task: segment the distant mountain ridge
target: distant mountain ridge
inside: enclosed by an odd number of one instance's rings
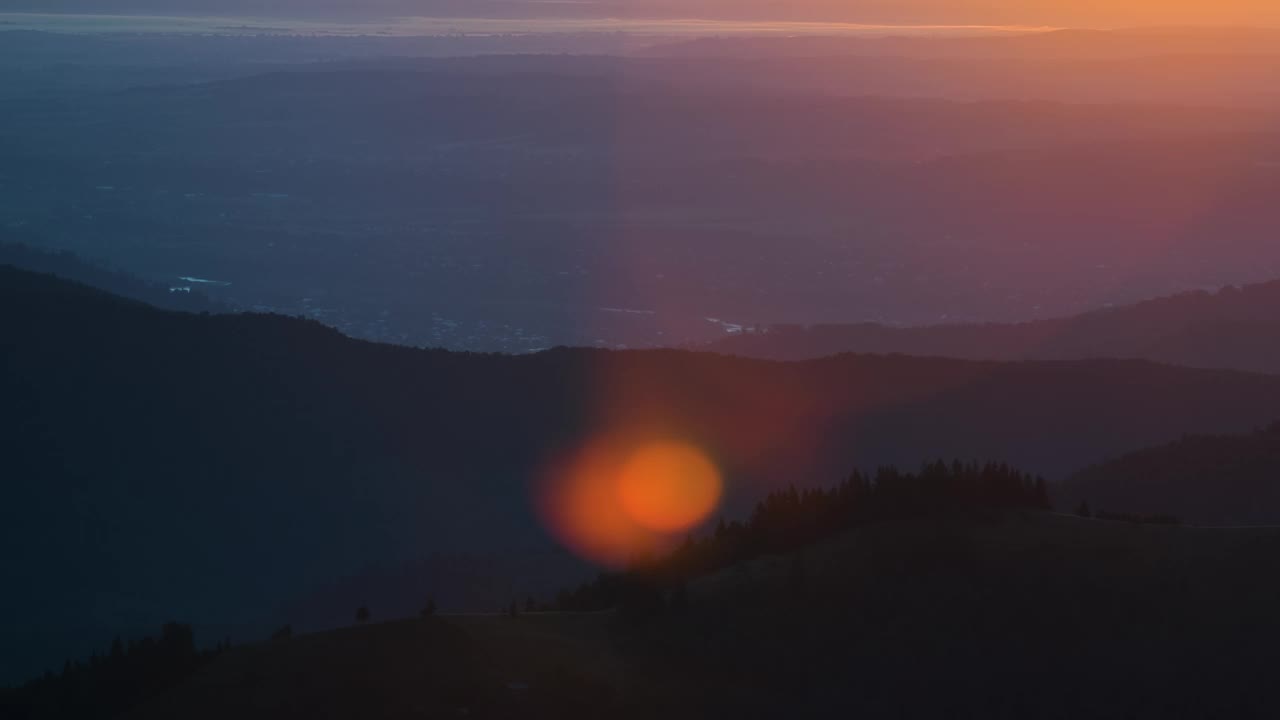
[[[1086,469],[1068,479],[1059,490],[1060,499],[1072,506],[1085,501],[1095,511],[1131,513],[1162,513],[1201,522],[1227,525],[1276,524],[1280,518],[1266,510],[1280,500],[1280,423],[1243,435],[1188,436],[1169,444],[1142,450]]]
[[[212,300],[197,290],[185,285],[166,287],[152,283],[126,272],[104,268],[84,260],[73,253],[65,251],[46,251],[23,243],[0,240],[0,265],[10,265],[30,272],[45,273],[165,309],[189,312],[231,312],[232,308]]]
[[[835,483],[855,467],[910,466],[941,457],[1005,461],[1056,480],[1083,466],[1189,433],[1236,433],[1274,422],[1280,413],[1280,377],[1116,361],[1005,364],[939,359],[850,355],[801,363],[780,363],[677,351],[618,352],[560,349],[522,357],[411,349],[352,340],[313,321],[267,315],[197,315],[164,311],[48,276],[0,267],[0,435],[6,439],[0,539],[6,546],[30,548],[7,562],[8,593],[0,594],[0,628],[23,640],[0,657],[0,677],[23,677],[102,645],[101,634],[178,618],[200,627],[291,621],[278,614],[338,581],[381,568],[411,566],[444,551],[511,558],[511,565],[556,548],[535,514],[531,492],[550,461],[601,432],[645,427],[694,442],[715,456],[731,481],[724,512],[739,513],[772,488]],[[401,587],[438,589],[442,606],[465,603],[443,575],[416,579]],[[70,617],[98,633],[81,645],[51,640],[65,635]],[[521,583],[555,573],[550,566],[528,566]],[[407,600],[382,596],[362,601],[384,608]]]
[[[1279,53],[1276,43],[1280,33],[1271,28],[1153,28],[1103,29],[1070,29],[998,35],[985,34],[963,37],[891,35],[867,37],[807,36],[704,37],[663,43],[643,52],[647,55],[686,57],[718,57],[769,58],[888,56],[931,58],[1071,58],[1110,59],[1191,55],[1214,56],[1237,52],[1257,57]]]
[[[654,58],[631,61],[550,57],[356,63],[101,94],[55,103],[13,102],[3,121],[12,139],[0,179],[13,193],[5,222],[23,223],[59,244],[130,267],[163,267],[236,282],[224,295],[243,305],[311,315],[372,339],[477,350],[528,350],[564,344],[637,347],[708,342],[721,333],[706,317],[757,323],[877,319],[918,326],[944,316],[1015,322],[1154,297],[1186,288],[1269,280],[1279,269],[1280,138],[1274,113],[1254,109],[1061,103],[841,97],[807,84],[814,68],[833,68],[861,78],[886,78],[884,68],[821,60],[766,69],[779,87],[767,92],[735,81],[761,78],[754,67],[733,59],[709,64]],[[600,308],[654,309],[662,320],[620,319]],[[1266,96],[1276,85],[1242,83],[1248,97]],[[944,72],[942,89],[970,87]],[[304,307],[323,288],[323,307]]]
[[[1105,357],[1142,359],[1192,367],[1233,369],[1253,372],[1280,373],[1280,281],[1241,287],[1226,287],[1216,292],[1196,291],[1071,317],[1015,324],[962,324],[919,327],[892,327],[878,324],[771,326],[725,339],[712,345],[713,350],[742,356],[784,360],[796,360],[846,353],[887,353],[1004,361],[1039,360],[1070,360]]]

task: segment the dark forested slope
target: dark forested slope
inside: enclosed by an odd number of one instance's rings
[[[1036,513],[993,515],[879,523],[786,554],[763,557],[689,583],[682,602],[637,623],[620,614],[561,614],[427,619],[342,630],[231,650],[176,689],[127,715],[132,718],[406,717],[424,714],[483,718],[822,717],[1145,718],[1274,717],[1278,708],[1269,680],[1280,632],[1274,611],[1280,588],[1273,574],[1259,571],[1280,547],[1275,530],[1203,530],[1091,522]]]
[[[1169,444],[1139,451],[1086,469],[1067,480],[1059,492],[1064,503],[1077,504],[1085,501],[1096,511],[1128,513],[1162,513],[1197,522],[1233,525],[1258,523],[1275,525],[1280,519],[1272,510],[1280,501],[1280,424],[1249,434],[1210,436],[1187,436]]]
[[[529,488],[550,460],[596,432],[636,430],[684,439],[706,448],[728,474],[728,510],[745,508],[773,487],[835,483],[856,466],[915,465],[934,457],[1004,460],[1052,479],[1128,450],[1168,441],[1185,433],[1242,432],[1273,422],[1280,404],[1280,378],[1118,361],[1002,364],[898,357],[848,356],[791,364],[671,351],[627,352],[560,350],[520,357],[425,351],[353,341],[316,323],[277,316],[192,315],[158,310],[47,276],[0,267],[0,437],[5,437],[5,502],[0,507],[0,532],[6,546],[28,548],[8,560],[9,591],[0,596],[0,616],[58,663],[93,647],[58,647],[38,639],[41,631],[77,627],[149,627],[175,617],[192,623],[261,621],[316,588],[372,566],[395,567],[441,551],[489,553],[536,566],[553,545],[535,518]],[[32,663],[36,655],[13,652],[4,661]]]

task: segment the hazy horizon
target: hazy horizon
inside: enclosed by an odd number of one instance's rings
[[[57,13],[192,16],[384,20],[403,17],[502,19],[656,20],[689,19],[759,23],[832,23],[877,26],[1114,28],[1196,26],[1280,27],[1280,5],[1264,0],[1226,0],[1212,4],[1191,0],[1155,3],[1150,0],[1128,0],[1082,7],[1049,0],[986,2],[979,0],[860,0],[803,0],[781,4],[767,0],[489,0],[370,0],[355,8],[346,0],[116,0],[109,2],[82,0],[6,0],[0,3],[0,13]]]
[[[411,16],[391,18],[313,18],[294,16],[113,14],[80,13],[0,13],[4,29],[75,33],[242,34],[316,35],[344,36],[369,35],[407,37],[464,34],[535,34],[612,33],[680,37],[735,36],[929,36],[1012,35],[1057,30],[1061,28],[996,25],[924,25],[857,23],[830,21],[781,21],[685,18],[624,18],[557,17],[499,18],[451,16]]]

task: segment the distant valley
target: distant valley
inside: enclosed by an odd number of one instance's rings
[[[735,355],[783,360],[797,360],[846,353],[899,353],[909,355],[1009,361],[1036,360],[1075,360],[1105,357],[1133,358],[1193,367],[1220,368],[1280,374],[1280,281],[1263,284],[1189,293],[1069,317],[1016,324],[960,324],[913,327],[891,327],[877,324],[751,327],[708,348]]]
[[[1063,316],[1199,288],[1265,282],[1280,276],[1275,243],[1280,156],[1273,81],[1279,60],[1262,35],[1057,33],[1032,37],[866,40],[833,38],[660,42],[642,50],[579,44],[577,54],[549,54],[539,35],[500,40],[516,54],[435,58],[429,39],[139,39],[16,33],[0,52],[15,69],[2,84],[0,240],[64,249],[163,284],[188,275],[231,283],[205,292],[236,308],[309,316],[368,340],[476,351],[526,352],[555,346],[656,347],[707,343],[736,326],[793,324],[1017,322]],[[1152,80],[1171,63],[1196,70],[1175,86]]]

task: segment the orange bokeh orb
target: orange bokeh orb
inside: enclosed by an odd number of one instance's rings
[[[644,446],[630,456],[621,468],[614,482],[615,489],[622,510],[641,527],[664,533],[672,533],[688,530],[704,520],[717,507],[722,491],[722,483],[719,471],[706,455],[693,446],[681,443],[666,442]]]
[[[692,445],[675,441],[645,442],[613,436],[598,437],[551,467],[538,491],[538,507],[550,530],[579,555],[603,565],[621,567],[674,546],[680,533],[694,528],[713,512],[722,498],[723,486],[720,472],[707,455]]]

